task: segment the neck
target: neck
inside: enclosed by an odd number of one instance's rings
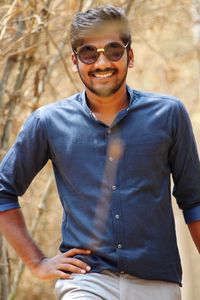
[[[129,100],[127,93],[126,86],[114,93],[112,96],[104,97],[96,95],[90,91],[86,90],[87,101],[88,105],[94,114],[99,114],[97,113],[104,114],[110,114],[117,113],[128,106]]]

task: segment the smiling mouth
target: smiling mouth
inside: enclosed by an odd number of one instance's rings
[[[116,74],[116,71],[112,70],[113,71],[108,71],[104,72],[106,71],[102,72],[103,71],[99,72],[101,71],[94,72],[91,74],[92,76],[98,79],[110,78],[111,77],[115,74]]]

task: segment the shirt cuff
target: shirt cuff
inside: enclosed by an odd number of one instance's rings
[[[0,210],[1,212],[17,208],[21,208],[20,207],[19,203],[10,203],[6,204],[0,204]]]
[[[200,206],[198,206],[188,209],[184,210],[183,212],[185,220],[185,221],[187,224],[192,222],[200,220]]]

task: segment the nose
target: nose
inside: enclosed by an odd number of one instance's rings
[[[106,57],[104,53],[104,49],[98,49],[101,51],[98,51],[98,58],[96,62],[95,61],[95,65],[101,66],[103,65],[107,65],[109,62],[110,64],[110,62],[107,57]]]

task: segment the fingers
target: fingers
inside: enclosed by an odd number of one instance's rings
[[[72,279],[72,276],[70,274],[63,272],[59,270],[55,270],[54,272],[46,274],[42,274],[41,276],[37,276],[42,280],[47,281],[47,280],[62,279]]]
[[[54,279],[72,279],[73,278],[70,274],[63,272],[59,270],[57,271],[56,271],[54,275]]]
[[[86,249],[82,249],[75,248],[71,249],[68,251],[62,254],[65,255],[67,257],[72,257],[78,254],[82,254],[86,255],[91,254],[91,250]]]
[[[86,265],[87,266],[81,267],[77,267],[76,265],[70,264],[63,264],[59,266],[59,270],[66,271],[72,273],[77,273],[84,274],[91,269],[90,268],[90,267]]]
[[[91,251],[90,250],[82,249],[77,249],[75,248],[61,254],[58,254],[54,257],[50,258],[46,258],[42,260],[34,271],[35,275],[44,280],[51,279],[61,278],[64,279],[70,279],[71,277],[69,273],[73,273],[84,274],[90,271],[91,267],[84,262],[78,259],[73,257],[73,256],[78,254],[82,254],[86,255],[91,253]]]
[[[78,259],[72,257],[78,254],[80,254],[87,255],[91,253],[91,250],[86,249],[82,249],[74,248],[62,254],[65,258],[65,260],[63,260],[61,266],[61,270],[70,271],[68,272],[75,273],[81,273],[83,274],[90,271],[91,269],[91,267],[84,262]]]
[[[77,267],[81,269],[83,269],[89,271],[90,269],[90,267],[84,262],[78,259],[74,258],[65,258],[61,263],[61,265],[67,265],[69,264]]]

